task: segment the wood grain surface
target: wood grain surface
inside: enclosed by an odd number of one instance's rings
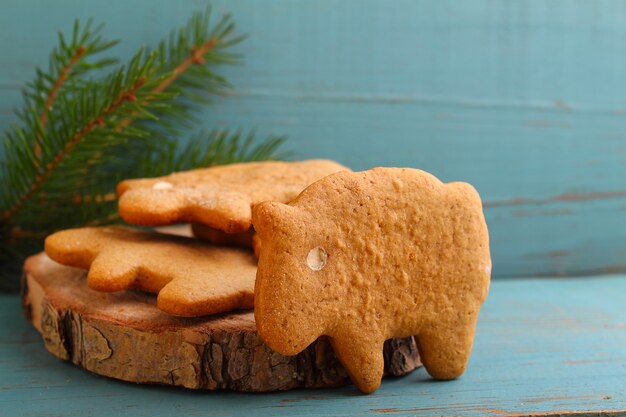
[[[25,417],[44,416],[168,416],[391,416],[414,415],[437,416],[570,416],[626,415],[626,275],[602,278],[590,277],[536,280],[523,279],[494,282],[479,319],[473,352],[466,373],[457,380],[445,382],[432,381],[422,368],[400,379],[386,379],[379,390],[369,396],[360,394],[353,386],[336,389],[294,391],[269,394],[245,394],[221,391],[200,393],[180,389],[130,384],[95,376],[56,359],[45,350],[40,335],[20,316],[20,297],[0,294],[0,415]]]
[[[259,133],[287,134],[296,158],[329,157],[360,170],[374,166],[406,166],[422,168],[447,181],[462,180],[474,183],[486,202],[486,215],[491,234],[495,276],[576,275],[614,272],[626,269],[626,9],[624,1],[595,1],[535,0],[519,2],[500,0],[452,1],[374,0],[320,1],[272,0],[215,0],[217,13],[233,12],[240,32],[251,36],[238,50],[245,55],[245,64],[221,70],[236,87],[231,96],[216,99],[216,106],[207,107],[200,117],[203,127],[256,127]],[[0,18],[0,129],[15,120],[11,109],[20,103],[19,87],[33,76],[35,65],[45,65],[57,30],[70,30],[73,19],[92,17],[106,24],[106,34],[124,40],[114,51],[127,58],[140,44],[153,44],[172,28],[181,25],[193,10],[203,7],[206,1],[109,0],[104,2],[71,0],[2,0]]]

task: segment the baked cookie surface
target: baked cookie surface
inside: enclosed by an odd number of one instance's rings
[[[198,223],[230,233],[247,232],[251,225],[251,207],[255,204],[265,201],[289,202],[311,183],[329,174],[349,169],[333,161],[325,160],[310,160],[293,162],[268,161],[264,162],[240,163],[181,172],[158,178],[127,180],[120,183],[117,188],[119,198],[119,211],[122,218],[129,223],[154,226],[178,223]]]
[[[191,231],[193,236],[217,246],[242,247],[249,248],[253,247],[254,230],[251,228],[245,232],[235,233],[227,233],[221,230],[213,228],[212,227],[197,223],[193,223],[191,226]]]
[[[289,204],[266,202],[254,207],[253,224],[262,242],[255,291],[255,316],[259,333],[268,346],[282,354],[292,355],[301,351],[320,335],[330,336],[334,349],[357,387],[368,394],[380,385],[383,369],[382,345],[388,338],[416,336],[422,360],[428,372],[436,379],[451,379],[463,374],[472,347],[475,325],[480,307],[488,293],[491,268],[488,233],[478,193],[467,183],[443,183],[433,176],[420,170],[400,168],[378,168],[369,171],[336,173],[314,183]]]
[[[125,227],[114,226],[110,227],[70,229],[55,233],[46,238],[45,249],[49,257],[59,263],[89,270],[87,280],[90,287],[100,291],[111,292],[129,289],[137,289],[158,294],[157,307],[167,313],[180,316],[193,317],[224,312],[237,309],[248,309],[254,306],[254,286],[256,270],[256,260],[251,251],[231,248],[216,247],[195,239],[185,237],[138,230]]]

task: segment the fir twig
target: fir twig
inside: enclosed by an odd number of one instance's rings
[[[122,105],[127,102],[132,102],[136,101],[135,92],[144,82],[144,78],[138,78],[128,89],[121,91],[113,102],[86,122],[82,129],[75,133],[54,156],[51,161],[47,163],[43,171],[35,177],[30,186],[20,194],[14,204],[4,211],[0,217],[0,221],[5,221],[12,217],[23,205],[27,201],[43,186],[64,159],[68,157],[75,146],[93,130],[97,127],[103,127],[105,124],[104,118],[112,114]]]
[[[223,16],[210,28],[210,9],[203,13],[195,13],[187,25],[172,34],[153,51],[141,50],[125,65],[102,78],[94,76],[94,69],[102,70],[116,61],[110,58],[92,59],[94,55],[110,48],[117,42],[102,40],[99,27],[92,31],[90,20],[83,29],[76,22],[70,41],[59,35],[59,44],[51,53],[48,71],[37,70],[35,80],[24,89],[24,107],[18,114],[19,122],[4,133],[5,159],[0,178],[8,186],[0,190],[0,261],[4,268],[0,272],[0,288],[16,283],[15,273],[24,256],[40,248],[42,237],[56,229],[75,226],[107,224],[118,220],[114,191],[116,183],[123,178],[164,175],[172,171],[246,160],[275,159],[282,156],[276,151],[284,139],[271,137],[257,144],[252,133],[244,139],[241,133],[214,132],[195,135],[182,150],[178,141],[183,133],[182,127],[189,127],[194,121],[194,112],[198,105],[208,102],[211,95],[224,93],[229,87],[228,82],[212,70],[213,66],[237,62],[238,57],[226,51],[244,38],[234,35],[234,24],[230,16]]]
[[[80,45],[69,59],[68,63],[64,65],[51,90],[48,95],[45,105],[40,117],[40,123],[42,127],[45,127],[48,119],[48,111],[53,105],[56,97],[61,87],[68,77],[69,74],[73,68],[85,53],[86,49],[84,45]]]
[[[214,38],[211,38],[199,47],[192,47],[192,53],[171,72],[173,73],[156,86],[153,91],[156,93],[164,91],[168,87],[182,74],[191,66],[195,64],[202,65],[206,63],[204,55],[214,48],[217,44],[218,40]]]
[[[212,131],[207,133],[203,132],[192,137],[183,151],[178,153],[176,158],[172,160],[170,171],[180,171],[192,169],[199,166],[207,166],[227,164],[248,161],[259,161],[271,159],[282,159],[288,157],[288,153],[280,152],[279,149],[286,139],[284,136],[270,136],[260,143],[255,140],[254,132],[251,132],[244,137],[241,131],[231,133],[227,131]]]
[[[116,59],[106,58],[90,63],[86,59],[115,45],[118,41],[103,41],[100,35],[102,25],[92,30],[92,20],[90,19],[82,29],[79,20],[75,21],[71,39],[68,44],[62,32],[58,33],[59,44],[51,53],[50,58],[49,69],[47,73],[40,69],[36,70],[37,76],[35,80],[27,86],[23,93],[27,106],[40,111],[39,123],[42,129],[47,125],[49,112],[55,104],[55,100],[61,89],[67,81],[71,81],[74,75],[84,75],[89,71],[95,69],[102,69],[117,62]],[[36,143],[34,148],[35,156],[39,158],[41,151],[40,143]],[[43,102],[42,97],[47,97]]]

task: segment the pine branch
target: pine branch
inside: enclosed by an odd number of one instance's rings
[[[217,44],[218,40],[212,37],[199,47],[192,47],[192,54],[189,56],[175,68],[170,76],[162,81],[153,91],[158,92],[164,91],[168,87],[182,74],[194,64],[203,65],[206,63],[204,55],[214,48]]]
[[[89,71],[95,69],[102,69],[117,62],[115,59],[106,58],[90,63],[86,60],[91,56],[106,50],[115,45],[118,41],[103,41],[99,34],[103,26],[92,29],[92,20],[88,21],[85,27],[81,29],[79,21],[75,20],[71,41],[67,43],[63,34],[59,32],[59,45],[55,47],[50,56],[49,69],[47,73],[40,69],[36,70],[37,77],[32,83],[28,84],[23,92],[24,99],[28,107],[36,109],[40,112],[39,123],[43,129],[46,125],[48,120],[49,112],[54,106],[57,95],[66,82],[74,79],[74,75],[84,75]],[[35,156],[39,156],[41,151],[40,144],[36,143],[34,148]],[[46,97],[44,102],[41,97]]]
[[[259,143],[255,140],[255,135],[253,131],[244,137],[240,130],[233,133],[226,131],[213,131],[209,132],[203,132],[192,137],[187,146],[177,153],[171,163],[168,172],[189,170],[194,168],[243,162],[258,161],[274,159],[284,159],[290,155],[279,151],[286,138],[283,136],[269,136]]]
[[[61,87],[68,77],[72,69],[85,53],[86,49],[84,45],[80,45],[70,58],[67,64],[64,65],[52,87],[51,91],[49,93],[39,121],[42,127],[45,127],[47,122],[49,109],[53,106],[55,99]]]
[[[73,149],[83,141],[91,140],[96,130],[101,130],[108,123],[115,123],[117,113],[125,111],[126,104],[137,100],[135,95],[145,82],[144,78],[155,60],[153,56],[149,56],[140,64],[140,53],[133,58],[127,70],[121,69],[103,83],[107,89],[113,84],[113,96],[101,98],[95,97],[95,92],[104,93],[99,83],[94,82],[88,83],[84,90],[79,92],[62,92],[60,97],[64,105],[64,113],[57,115],[51,114],[51,120],[55,125],[66,127],[57,131],[44,131],[38,123],[38,129],[28,131],[18,128],[7,134],[8,142],[18,146],[7,149],[8,161],[7,165],[12,174],[20,180],[13,189],[12,202],[0,217],[0,221],[8,221],[17,214],[24,205],[46,186],[52,175],[56,173],[63,162],[71,156]],[[28,154],[30,147],[26,147],[18,140],[23,138],[28,142],[33,136],[46,138],[40,143],[42,152],[40,157]],[[125,76],[125,85],[117,82]],[[45,200],[50,204],[50,199],[48,195]],[[114,138],[109,142],[115,142]]]
[[[84,225],[100,225],[118,221],[114,191],[116,183],[125,178],[164,175],[172,171],[246,160],[275,159],[283,156],[277,151],[284,138],[272,137],[258,143],[251,134],[244,139],[241,133],[214,132],[195,135],[183,149],[179,145],[184,128],[193,124],[195,112],[200,105],[209,102],[212,95],[223,94],[230,86],[225,79],[213,71],[214,66],[238,62],[238,57],[226,50],[244,39],[234,35],[234,24],[228,14],[211,26],[209,9],[203,13],[195,13],[186,26],[173,33],[153,51],[141,50],[126,64],[102,78],[94,77],[92,70],[106,68],[116,61],[110,58],[92,59],[94,55],[110,48],[116,41],[103,41],[99,34],[101,27],[91,30],[91,21],[82,30],[77,22],[70,41],[59,35],[59,44],[51,54],[48,72],[37,69],[35,80],[24,89],[24,107],[17,113],[19,122],[6,131],[4,137],[5,158],[0,177],[7,186],[0,190],[0,287],[14,284],[16,276],[2,275],[8,265],[21,264],[24,255],[40,249],[42,237],[56,229]]]
[[[68,157],[75,146],[84,138],[92,132],[95,128],[104,126],[106,122],[104,118],[112,114],[121,106],[127,102],[132,102],[136,101],[135,92],[144,82],[143,78],[138,78],[128,89],[121,91],[116,99],[107,107],[103,109],[89,120],[85,124],[82,129],[75,133],[45,166],[43,171],[34,178],[29,187],[20,194],[14,204],[4,211],[0,217],[0,221],[5,221],[11,218],[23,205],[27,201],[42,187],[61,163]]]

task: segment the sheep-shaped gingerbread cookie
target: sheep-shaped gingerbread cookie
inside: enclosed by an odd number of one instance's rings
[[[357,388],[366,393],[372,392],[380,386],[384,367],[383,342],[390,338],[415,336],[422,361],[430,375],[437,379],[454,379],[464,372],[471,350],[478,312],[488,293],[491,269],[488,233],[479,196],[471,185],[464,183],[443,183],[430,174],[416,169],[378,168],[362,172],[342,172],[330,175],[310,185],[290,204],[267,202],[256,205],[253,211],[253,224],[263,243],[260,255],[255,288],[255,316],[259,334],[269,347],[282,354],[295,356],[321,335],[328,335],[335,351]]]

